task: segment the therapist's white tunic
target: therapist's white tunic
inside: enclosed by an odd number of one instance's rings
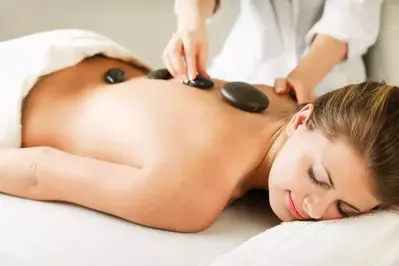
[[[378,35],[380,23],[381,0],[262,0],[241,0],[241,8],[240,13],[219,55],[213,60],[208,73],[213,77],[228,80],[235,80],[273,85],[276,78],[285,77],[296,67],[300,60],[306,53],[312,39],[318,33],[326,34],[348,43],[348,58],[333,69],[316,88],[316,96],[320,94],[351,83],[361,82],[366,79],[365,67],[362,57],[375,42]],[[220,7],[223,8],[223,0]]]

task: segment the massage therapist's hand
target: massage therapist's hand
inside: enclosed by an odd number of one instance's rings
[[[282,95],[283,94],[289,94],[291,97],[296,98],[297,103],[300,104],[314,101],[315,97],[315,95],[314,91],[306,88],[305,87],[299,80],[289,77],[285,78],[279,78],[275,80],[274,89],[275,93]]]
[[[175,77],[185,82],[195,79],[198,73],[199,74],[209,79],[209,75],[206,71],[206,62],[208,50],[208,35],[205,21],[194,27],[181,28],[176,32],[173,35],[166,47],[163,53],[163,61],[170,73]]]

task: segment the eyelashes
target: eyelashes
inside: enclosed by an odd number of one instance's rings
[[[323,188],[324,189],[330,189],[330,186],[327,184],[318,180],[315,175],[314,171],[312,167],[309,167],[307,170],[308,177],[309,177],[312,183],[318,186]]]
[[[349,217],[349,214],[347,212],[343,211],[342,206],[341,207],[342,202],[340,201],[338,201],[337,204],[337,209],[340,214],[343,218],[345,218]]]
[[[327,184],[318,180],[315,175],[314,171],[312,167],[307,168],[307,172],[308,176],[312,183],[319,187],[320,187],[327,190],[331,187]],[[336,205],[336,207],[340,215],[345,218],[350,216],[349,215],[349,214],[343,210],[341,201],[338,201]]]

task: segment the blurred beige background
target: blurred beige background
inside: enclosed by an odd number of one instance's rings
[[[164,66],[161,59],[163,50],[176,27],[176,21],[174,13],[174,0],[115,0],[111,1],[93,0],[0,0],[0,41],[40,31],[61,28],[81,28],[96,31],[114,39],[129,48],[142,60],[154,67]],[[221,48],[224,39],[232,26],[239,9],[239,1],[231,0],[223,2],[223,9],[213,19],[209,34],[212,41],[209,53],[209,58],[213,57]]]

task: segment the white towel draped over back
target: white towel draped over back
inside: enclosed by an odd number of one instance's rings
[[[23,100],[40,77],[77,64],[84,59],[98,54],[102,54],[109,57],[130,62],[143,67],[148,68],[136,59],[129,50],[112,40],[97,33],[84,30],[64,29],[38,33],[6,41],[0,43],[0,71],[1,75],[0,92],[0,148],[13,148],[20,147],[21,143],[21,110]]]

